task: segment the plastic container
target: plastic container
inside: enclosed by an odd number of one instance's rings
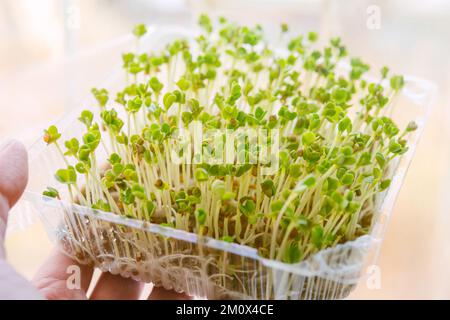
[[[375,263],[394,204],[424,126],[435,89],[434,85],[427,81],[406,76],[406,83],[392,116],[402,128],[411,120],[415,120],[419,128],[409,138],[409,151],[400,158],[392,175],[392,183],[387,192],[378,196],[376,218],[370,233],[354,240],[322,251],[297,264],[288,264],[260,257],[256,249],[204,237],[200,238],[195,234],[136,220],[120,217],[112,213],[103,212],[43,196],[42,192],[47,186],[55,184],[54,171],[63,166],[63,161],[54,149],[47,148],[41,138],[30,148],[30,181],[21,210],[31,210],[37,212],[45,225],[49,235],[66,254],[83,264],[91,265],[112,273],[161,286],[191,295],[213,299],[338,299],[346,297],[365,274],[365,267]],[[189,32],[175,28],[151,29],[141,45],[141,49],[157,49],[174,38],[191,36]],[[81,135],[82,126],[76,120],[80,110],[74,110],[58,124],[64,138]],[[112,91],[123,82],[118,62],[117,72],[102,86]],[[92,105],[92,99],[82,105]],[[345,70],[347,66],[343,65],[338,67]]]

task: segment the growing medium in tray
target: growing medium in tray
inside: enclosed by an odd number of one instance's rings
[[[240,26],[221,18],[214,24],[207,16],[201,15],[199,21],[202,31],[195,39],[177,39],[158,51],[139,51],[147,31],[144,25],[137,25],[133,31],[136,38],[136,51],[122,54],[125,79],[122,91],[109,92],[105,89],[95,88],[91,90],[98,104],[81,112],[79,120],[85,127],[85,134],[62,141],[61,134],[54,125],[45,130],[44,140],[50,147],[58,150],[66,165],[54,174],[59,184],[44,191],[45,196],[60,198],[62,183],[68,188],[66,201],[118,215],[162,225],[208,237],[256,248],[262,257],[293,263],[301,261],[322,249],[352,240],[369,232],[376,213],[376,205],[389,185],[397,160],[407,149],[407,134],[417,128],[413,121],[405,128],[400,128],[390,119],[396,96],[404,85],[403,77],[390,74],[388,68],[382,68],[377,82],[366,81],[364,75],[370,67],[358,58],[347,59],[347,50],[337,37],[322,46],[315,32],[288,39],[290,32],[285,24],[280,29],[280,43],[287,43],[286,48],[274,48],[266,41],[261,27]],[[338,73],[337,64],[350,61],[347,71]]]

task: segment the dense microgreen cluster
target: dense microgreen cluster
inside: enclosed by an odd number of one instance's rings
[[[58,150],[67,165],[54,174],[58,182],[66,184],[72,201],[88,207],[196,233],[205,236],[255,247],[262,256],[294,264],[319,250],[368,234],[376,209],[376,201],[389,186],[396,159],[408,150],[406,137],[418,127],[412,122],[402,130],[390,118],[395,98],[405,82],[402,76],[391,75],[386,67],[381,70],[379,82],[368,82],[364,76],[370,67],[358,58],[347,59],[347,50],[338,38],[331,39],[323,48],[318,45],[318,34],[313,32],[290,39],[285,50],[275,50],[264,40],[262,27],[239,26],[222,18],[216,23],[203,14],[198,22],[203,31],[192,42],[182,39],[171,42],[160,52],[131,52],[123,54],[123,65],[128,81],[122,91],[113,94],[102,88],[91,89],[99,108],[82,111],[79,120],[86,128],[84,136],[61,142],[61,135],[54,125],[45,131],[44,141]],[[263,169],[273,164],[274,159],[264,163],[251,161],[261,155],[261,148],[249,140],[238,146],[234,162],[209,163],[205,160],[176,163],[170,160],[171,152],[184,153],[171,139],[180,131],[186,136],[193,136],[191,123],[201,121],[203,130],[218,129],[262,128],[269,132],[278,130],[280,139],[279,148],[276,152],[278,169],[271,174],[263,174]],[[208,138],[201,146],[205,154],[218,157]],[[144,25],[138,25],[132,30],[138,41],[147,31]],[[338,72],[337,65],[344,60],[351,62],[347,73]],[[60,193],[54,188],[49,188],[44,195],[60,198]],[[282,39],[286,39],[289,28],[283,23],[280,33]],[[99,148],[107,152],[107,159],[99,159]],[[200,156],[194,153],[192,161]]]

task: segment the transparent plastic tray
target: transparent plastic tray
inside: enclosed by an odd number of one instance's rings
[[[391,187],[378,200],[376,216],[370,234],[319,252],[298,264],[288,264],[260,257],[254,248],[204,237],[200,238],[195,234],[141,221],[121,217],[112,213],[102,212],[63,201],[42,196],[42,191],[48,186],[55,185],[54,172],[64,165],[60,155],[52,148],[47,148],[41,137],[30,149],[30,181],[21,206],[18,210],[22,216],[29,216],[30,211],[37,213],[45,225],[49,235],[65,253],[81,263],[91,265],[109,272],[160,286],[190,295],[212,299],[338,299],[346,297],[365,274],[365,267],[375,263],[394,204],[425,123],[436,87],[430,82],[413,77],[405,77],[406,83],[392,116],[402,128],[411,120],[415,120],[419,127],[409,138],[409,151],[400,158],[392,177]],[[171,40],[181,37],[191,37],[191,32],[178,28],[149,29],[140,49],[159,49]],[[89,99],[59,122],[58,126],[63,135],[63,139],[80,135],[82,127],[76,119],[81,109],[94,104],[93,100]],[[124,80],[118,60],[117,68],[112,77],[102,86],[112,91],[120,86]],[[345,69],[345,65],[338,67]]]

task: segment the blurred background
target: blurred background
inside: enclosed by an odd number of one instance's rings
[[[445,0],[370,0],[150,0],[0,0],[0,143],[11,137],[20,138],[28,147],[38,137],[44,127],[79,105],[91,87],[100,85],[120,62],[120,53],[127,43],[127,34],[134,24],[141,22],[151,25],[174,25],[193,27],[198,14],[205,12],[213,16],[222,15],[241,23],[263,25],[269,33],[278,34],[280,23],[285,22],[297,33],[318,30],[324,39],[340,35],[352,55],[361,57],[376,70],[386,65],[396,72],[429,79],[440,87],[427,125],[394,210],[381,251],[379,262],[381,273],[381,289],[369,289],[362,281],[350,297],[357,299],[427,299],[450,298],[450,61],[450,2]],[[20,273],[30,278],[52,247],[39,221],[32,221],[26,228],[10,230],[6,243],[9,260]]]

